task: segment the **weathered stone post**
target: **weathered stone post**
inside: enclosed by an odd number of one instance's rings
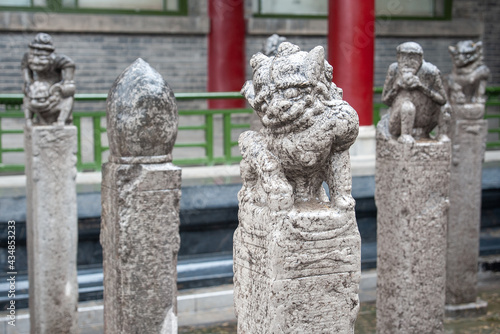
[[[453,72],[448,76],[448,94],[453,111],[452,124],[450,134],[452,141],[452,156],[450,190],[450,205],[448,223],[447,271],[446,292],[446,313],[451,316],[466,315],[480,315],[486,313],[487,302],[477,299],[477,282],[481,204],[482,163],[483,159],[487,132],[487,121],[483,119],[486,99],[485,94],[486,83],[489,76],[489,70],[482,62],[482,42],[463,41],[449,48],[454,64]]]
[[[382,96],[383,101],[390,106],[389,113],[378,123],[377,130],[376,191],[377,221],[377,333],[442,333],[445,301],[446,236],[451,148],[450,139],[446,136],[449,107],[446,103],[446,95],[439,70],[433,65],[423,60],[423,50],[417,43],[409,42],[398,46],[398,62],[392,64],[389,68]],[[431,138],[429,134],[439,124],[438,136]]]
[[[177,333],[176,299],[177,255],[180,243],[179,232],[179,209],[181,177],[181,169],[173,165],[171,153],[177,135],[178,115],[174,94],[163,77],[142,59],[138,59],[117,78],[110,90],[107,101],[107,121],[110,152],[110,162],[103,164],[101,244],[103,248],[104,290],[104,332],[108,334],[125,333]]]
[[[26,116],[25,139],[27,190],[27,234],[30,320],[30,332],[38,334],[67,333],[78,333],[77,319],[78,288],[77,277],[77,246],[78,238],[76,188],[76,168],[77,128],[71,124],[71,113],[75,88],[73,78],[75,65],[68,57],[54,53],[55,49],[50,35],[39,33],[29,45],[30,50],[24,56],[22,66],[25,82],[23,108]]]
[[[354,201],[351,195],[351,175],[348,149],[357,137],[359,123],[356,112],[343,100],[341,91],[332,82],[332,67],[325,61],[323,48],[317,47],[308,53],[285,41],[281,43],[275,57],[268,57],[260,53],[252,57],[253,80],[246,83],[242,92],[261,119],[264,127],[260,132],[248,131],[240,135],[239,143],[243,158],[240,165],[243,183],[239,196],[239,225],[234,236],[235,307],[238,320],[238,333],[352,333],[359,308],[358,291],[360,276],[360,238],[355,218]],[[323,189],[323,180],[329,185],[330,200]]]

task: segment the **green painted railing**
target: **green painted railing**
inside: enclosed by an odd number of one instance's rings
[[[494,134],[495,140],[489,139],[486,144],[487,149],[500,149],[500,87],[488,87],[486,92],[488,97],[486,104],[486,110],[485,119],[496,119],[496,126],[489,126],[488,133]],[[496,108],[495,112],[492,111]]]
[[[198,110],[179,110],[179,117],[196,115],[204,117],[204,122],[200,125],[179,126],[179,131],[204,131],[204,141],[200,142],[176,143],[175,148],[187,148],[198,147],[204,149],[204,156],[192,158],[178,159],[174,160],[175,164],[183,166],[190,165],[202,165],[229,164],[239,162],[242,156],[232,156],[232,148],[238,144],[231,138],[232,131],[236,129],[247,129],[251,126],[247,123],[241,124],[233,123],[232,116],[238,114],[252,114],[252,109],[200,109]],[[86,170],[101,170],[102,154],[110,148],[102,145],[101,135],[106,132],[106,128],[102,126],[102,119],[106,117],[105,111],[73,111],[73,121],[78,130],[77,169],[81,171]],[[24,118],[21,108],[23,94],[0,94],[0,105],[5,105],[5,111],[0,111],[0,172],[21,172],[25,169],[23,164],[8,164],[3,162],[3,153],[25,152],[23,148],[19,147],[13,148],[5,148],[2,142],[3,134],[23,134],[23,129],[2,129],[3,119]],[[487,108],[485,119],[498,119],[496,127],[490,125],[489,133],[496,134],[496,139],[487,141],[487,148],[492,149],[500,149],[500,107],[500,87],[487,87],[488,100],[486,104]],[[85,163],[82,158],[82,119],[91,119],[93,131],[93,160]],[[241,93],[236,92],[226,92],[222,93],[178,93],[174,96],[179,101],[206,99],[242,99]],[[222,156],[214,156],[214,117],[220,115],[222,119]],[[77,94],[74,99],[79,102],[101,102],[106,100],[107,94]],[[373,119],[375,125],[380,119],[380,112],[387,107],[377,98],[374,103]],[[382,87],[375,87],[374,92],[378,97],[382,92]]]
[[[196,147],[203,148],[205,153],[202,157],[175,159],[174,163],[181,166],[192,165],[207,165],[235,163],[241,161],[241,156],[233,156],[232,148],[237,145],[237,141],[233,141],[231,136],[234,129],[250,129],[249,123],[238,124],[233,123],[232,116],[238,114],[252,114],[252,109],[202,109],[198,110],[179,110],[179,116],[200,116],[204,117],[203,125],[179,126],[178,131],[190,131],[197,130],[204,131],[204,142],[176,143],[174,147],[179,148],[184,147],[188,148]],[[102,145],[101,136],[107,129],[101,125],[102,119],[106,117],[106,111],[73,111],[73,122],[78,131],[77,170],[83,171],[101,170],[102,154],[110,148]],[[24,165],[4,163],[3,153],[24,152],[23,147],[11,148],[5,148],[2,144],[2,135],[7,134],[22,134],[24,129],[2,129],[2,119],[25,118],[21,108],[23,94],[0,94],[0,105],[5,105],[5,111],[0,112],[0,172],[20,172],[24,171]],[[243,99],[242,95],[237,92],[205,93],[179,93],[175,94],[177,101],[208,99]],[[93,135],[93,159],[89,162],[82,159],[82,122],[84,118],[91,119]],[[214,117],[219,115],[222,119],[222,130],[223,156],[214,156]],[[75,94],[75,102],[101,102],[106,100],[107,94]]]

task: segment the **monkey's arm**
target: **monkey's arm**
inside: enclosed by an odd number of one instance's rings
[[[397,63],[393,63],[389,68],[388,73],[386,77],[382,94],[382,102],[389,106],[391,106],[399,91],[399,86],[396,85],[397,75]]]
[[[426,85],[421,83],[418,88],[426,95],[432,99],[435,102],[440,105],[444,105],[447,101],[445,89],[442,81],[440,73],[436,73],[434,77],[434,83]]]

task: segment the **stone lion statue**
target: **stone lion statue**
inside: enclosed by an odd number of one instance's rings
[[[253,78],[245,83],[242,92],[261,120],[263,127],[259,132],[249,131],[240,134],[239,145],[243,158],[240,167],[243,180],[243,187],[239,194],[240,203],[250,201],[259,206],[267,206],[274,210],[287,210],[297,203],[312,202],[327,203],[328,198],[322,185],[324,180],[329,187],[332,208],[353,209],[354,201],[351,195],[351,186],[350,163],[348,149],[354,142],[358,134],[359,124],[357,113],[347,102],[342,100],[342,90],[332,83],[332,66],[326,61],[323,48],[319,46],[308,52],[301,51],[299,47],[288,42],[282,42],[273,58],[259,53],[253,56],[250,62],[253,72]]]
[[[482,47],[482,41],[475,43],[470,40],[458,42],[456,46],[449,46],[449,51],[453,60],[453,70],[448,79],[448,95],[452,104],[479,103],[486,103],[486,98],[485,93],[486,85],[490,72],[487,66],[483,64]]]

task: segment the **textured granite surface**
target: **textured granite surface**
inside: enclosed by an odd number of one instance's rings
[[[375,197],[377,212],[377,333],[443,333],[445,294],[446,254],[448,198],[451,146],[449,141],[442,142],[429,140],[410,143],[401,143],[393,139],[387,141],[378,139],[377,145],[376,186]]]
[[[239,193],[239,225],[234,235],[234,265],[235,307],[238,319],[238,333],[352,333],[359,308],[358,294],[360,275],[360,238],[355,219],[348,149],[358,134],[358,120],[356,112],[342,98],[342,91],[332,83],[332,67],[325,61],[323,48],[318,47],[309,52],[303,52],[295,45],[283,41],[274,57],[257,54],[252,58],[253,80],[246,83],[242,91],[261,120],[263,127],[259,132],[247,131],[240,136],[239,144],[243,159],[240,165],[243,185]],[[330,200],[323,187],[324,180],[329,187]]]
[[[172,91],[164,79],[147,63],[139,58],[117,78],[108,95],[107,106],[108,135],[110,150],[110,162],[103,164],[102,193],[102,215],[100,241],[103,249],[104,299],[104,332],[108,334],[123,333],[177,333],[177,257],[180,245],[179,228],[179,210],[181,178],[181,169],[172,164],[171,152],[176,138],[178,123],[177,107]]]
[[[31,333],[41,334],[64,333],[76,333],[78,329],[77,318],[78,287],[77,278],[77,253],[78,231],[77,221],[76,174],[77,130],[75,126],[37,126],[25,128],[25,136],[27,188],[27,235],[30,311]]]

